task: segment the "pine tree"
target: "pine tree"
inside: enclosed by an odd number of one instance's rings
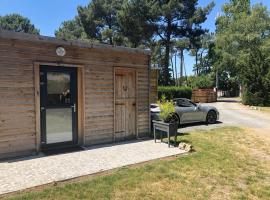
[[[37,29],[35,27],[30,21],[29,19],[18,14],[9,14],[11,15],[0,16],[0,29],[9,30],[11,30],[17,32],[21,32],[33,34],[39,34],[40,31]]]
[[[160,41],[163,50],[162,55],[161,65],[162,63],[161,72],[161,78],[160,83],[163,85],[169,85],[171,82],[171,77],[169,68],[170,62],[170,53],[173,46],[173,40],[186,37],[189,38],[202,34],[205,32],[200,26],[206,19],[207,14],[210,12],[214,5],[214,3],[210,3],[207,7],[203,8],[198,7],[198,0],[158,0],[160,1],[152,0],[131,0],[127,2],[132,7],[134,11],[138,11],[135,15],[131,11],[131,15],[125,14],[127,19],[132,18],[133,24],[151,27],[149,30],[150,34],[153,30],[153,38]],[[129,21],[127,20],[125,27],[129,27]],[[140,30],[137,26],[134,30]],[[141,30],[145,30],[142,27]],[[136,23],[136,18],[138,20]],[[123,21],[122,24],[126,22]]]
[[[123,3],[123,0],[92,0],[87,6],[83,7],[82,6],[78,7],[78,11],[80,22],[89,38],[93,38],[98,40],[103,43],[106,43],[112,45],[116,45],[114,44],[120,45],[123,43],[123,39],[119,32],[119,26],[117,20],[117,13],[120,9]]]

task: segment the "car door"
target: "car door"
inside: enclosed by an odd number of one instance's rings
[[[181,122],[179,123],[189,123],[194,122],[201,121],[201,113],[202,111],[193,103],[189,101],[184,99],[181,99],[177,101],[178,106],[181,114],[180,120]]]

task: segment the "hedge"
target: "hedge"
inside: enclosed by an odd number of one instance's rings
[[[252,93],[245,89],[242,95],[242,103],[245,105],[262,106],[269,106],[270,104],[270,91],[269,93],[265,93],[259,92]]]
[[[169,86],[159,86],[158,89],[158,97],[160,100],[163,95],[167,98],[166,99],[170,100],[174,98],[184,98],[191,99],[192,95],[192,89],[189,87],[170,86]]]

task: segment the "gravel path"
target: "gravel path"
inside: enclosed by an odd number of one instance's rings
[[[115,145],[104,145],[82,151],[51,156],[37,157],[30,157],[26,159],[8,161],[4,162],[0,162],[0,194],[12,192],[32,187],[49,183],[56,181],[60,181],[72,178],[91,174],[124,166],[138,163],[160,158],[180,154],[186,152],[174,147],[168,148],[167,144],[163,143],[156,143],[152,140],[135,140],[137,141],[120,143]]]
[[[212,105],[216,107],[219,111],[220,113],[220,123],[219,123],[212,125],[206,125],[203,123],[187,125],[179,130],[181,131],[179,132],[188,132],[196,130],[206,130],[219,127],[226,126],[236,126],[248,128],[261,130],[270,134],[270,113],[265,113],[260,111],[254,110],[248,107],[241,104],[233,99],[226,100],[226,99],[221,102],[206,104],[207,105]]]

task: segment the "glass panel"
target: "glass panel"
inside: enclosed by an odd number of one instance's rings
[[[47,100],[48,105],[70,104],[70,74],[61,72],[48,72],[47,75]]]
[[[60,108],[58,109],[47,109],[46,112],[46,126],[47,132],[46,136],[47,138],[47,144],[54,143],[72,141],[72,108]]]
[[[177,103],[178,106],[181,107],[194,107],[194,106],[191,102],[184,100],[178,100]]]

